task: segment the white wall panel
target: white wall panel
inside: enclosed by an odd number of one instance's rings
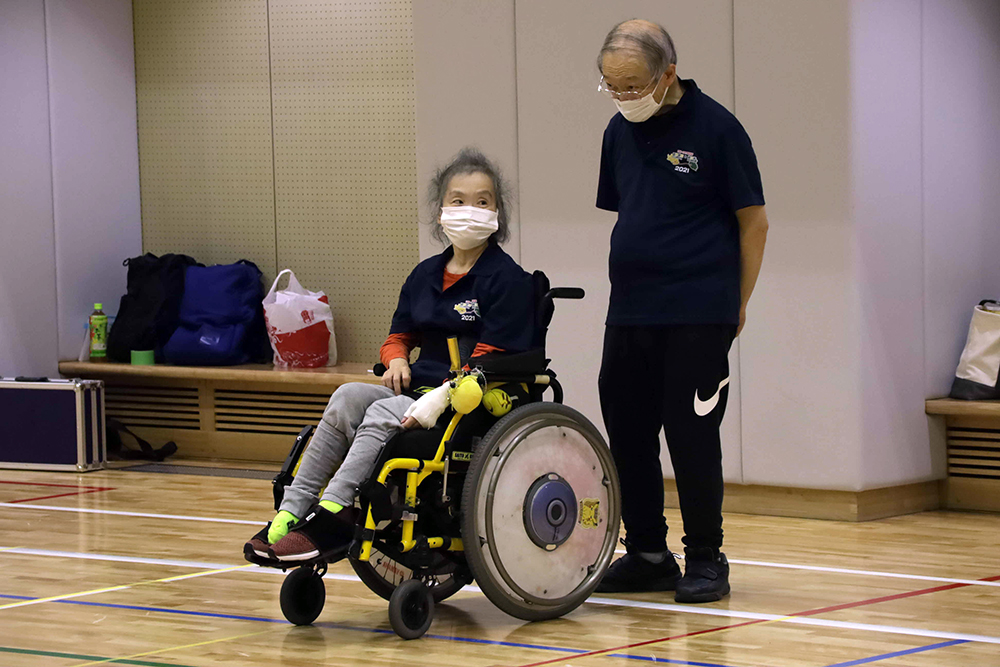
[[[923,188],[926,270],[925,274],[926,396],[947,395],[965,341],[973,306],[984,298],[1000,298],[1000,153],[1000,4],[994,0],[923,0]]]
[[[857,260],[850,205],[849,60],[849,3],[842,0],[820,3],[795,0],[735,0],[735,42],[736,112],[753,140],[763,178],[770,228],[762,272],[748,311],[748,323],[741,338],[743,467],[745,483],[853,490],[860,488],[861,391],[858,354],[860,298],[855,276]]]
[[[142,253],[139,195],[132,5],[130,0],[46,0],[52,135],[52,164],[56,249],[60,358],[75,358],[79,352],[88,317],[95,301],[105,302],[105,313],[114,314],[126,284],[122,260]]]
[[[860,362],[863,436],[858,444],[863,462],[859,471],[862,488],[876,488],[934,478],[933,461],[924,410],[923,367],[923,241],[921,181],[921,21],[919,0],[868,0],[851,4],[851,139],[853,223],[858,262],[856,275],[847,277],[857,285],[861,303],[861,336],[856,345]]]
[[[0,158],[0,230],[4,239],[0,246],[0,375],[33,374],[55,374],[57,358],[57,327],[54,243],[44,8],[42,0],[12,0],[3,3],[0,13]]]

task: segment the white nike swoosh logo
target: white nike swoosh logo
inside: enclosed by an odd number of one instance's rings
[[[718,403],[720,397],[721,389],[730,383],[730,378],[728,377],[719,383],[718,391],[707,401],[700,401],[696,388],[694,399],[694,412],[700,417],[706,416],[714,410]]]

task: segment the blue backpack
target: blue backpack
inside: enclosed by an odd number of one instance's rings
[[[189,266],[185,271],[185,283],[179,311],[179,325],[163,349],[164,357],[168,363],[180,365],[232,365],[264,360],[269,349],[262,307],[264,292],[261,271],[249,260],[241,260],[233,265]]]

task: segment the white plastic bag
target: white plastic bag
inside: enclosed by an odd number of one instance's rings
[[[322,292],[312,292],[303,288],[291,270],[285,269],[278,274],[270,290],[263,300],[263,306],[268,333],[274,355],[274,366],[297,368],[310,368],[337,365],[337,352],[332,311],[327,296]],[[287,289],[277,290],[278,282],[286,273],[289,277]]]

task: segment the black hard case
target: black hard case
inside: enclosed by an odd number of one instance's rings
[[[101,380],[43,380],[25,381],[2,377],[0,381],[0,468],[73,471],[80,472],[103,469],[106,461],[104,386]]]

